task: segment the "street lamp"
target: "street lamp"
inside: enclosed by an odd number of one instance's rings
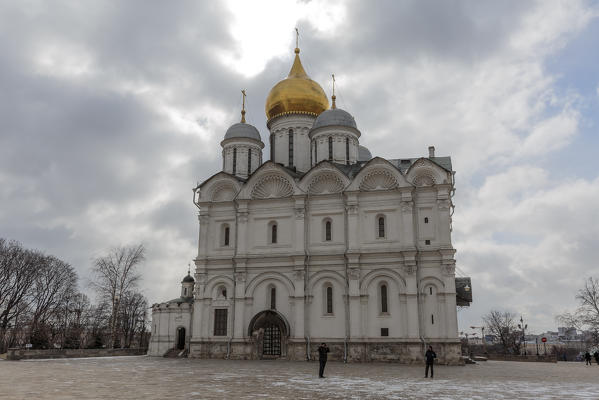
[[[481,331],[481,337],[484,350],[485,355],[487,353],[486,348],[486,342],[484,333],[485,327],[483,326],[471,326],[470,328],[474,330],[476,329],[480,329]]]
[[[520,319],[520,324],[518,324],[518,328],[520,328],[522,332],[522,340],[524,343],[524,353],[525,357],[527,355],[526,342],[525,333],[525,329],[527,329],[527,324],[524,324],[524,321],[522,315]]]

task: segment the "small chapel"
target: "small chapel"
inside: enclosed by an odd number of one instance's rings
[[[317,346],[325,341],[332,350],[328,358],[347,361],[395,361],[405,363],[422,362],[426,345],[433,345],[440,363],[455,364],[461,363],[461,345],[458,337],[457,306],[468,306],[472,300],[470,278],[455,278],[455,251],[451,239],[455,176],[450,157],[436,155],[432,145],[425,156],[390,159],[375,157],[360,142],[363,136],[352,114],[337,107],[334,87],[330,103],[322,87],[308,76],[301,62],[298,47],[288,76],[271,89],[265,104],[270,154],[268,161],[263,161],[264,143],[258,129],[245,121],[245,106],[241,112],[241,121],[228,128],[222,140],[222,169],[193,189],[193,201],[199,211],[199,237],[194,269],[183,278],[179,298],[153,305],[149,355],[162,356],[168,353],[199,358],[312,360],[317,357]]]

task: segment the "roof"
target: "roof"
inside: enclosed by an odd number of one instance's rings
[[[357,129],[357,126],[353,116],[346,111],[338,108],[334,108],[325,111],[318,116],[315,121],[313,125],[312,129],[315,129],[326,126],[348,126]]]
[[[397,168],[403,173],[405,174],[410,167],[417,161],[423,157],[418,158],[396,159],[391,159],[387,160]],[[428,158],[424,157],[433,162],[442,168],[448,171],[448,172],[452,172],[452,165],[450,157],[436,157]]]
[[[193,303],[194,300],[193,297],[184,298],[180,297],[179,298],[173,299],[166,302],[167,304],[178,303],[178,304],[183,303]]]
[[[371,159],[372,159],[372,155],[368,148],[364,147],[366,146],[359,145],[358,158],[359,161],[367,161]]]
[[[245,123],[239,123],[235,124],[228,128],[224,136],[224,140],[236,138],[247,138],[262,142],[259,131],[252,125]]]
[[[191,282],[195,282],[194,278],[189,274],[183,278],[182,283]]]

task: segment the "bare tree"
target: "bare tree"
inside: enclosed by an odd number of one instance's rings
[[[588,330],[590,333],[590,339],[595,344],[599,343],[599,279],[590,277],[585,282],[584,287],[578,291],[576,298],[579,302],[579,307],[573,312],[566,312],[557,316],[555,320],[569,327],[574,327],[579,330]]]
[[[496,336],[500,340],[504,353],[513,352],[519,355],[520,347],[520,340],[521,332],[517,330],[516,314],[509,312],[503,312],[495,310],[492,310],[482,318],[485,323],[489,333]]]
[[[148,304],[146,298],[141,293],[126,292],[122,301],[119,315],[120,325],[124,340],[124,347],[129,348],[134,340],[137,330],[141,335],[141,330],[146,328],[140,321],[144,321],[145,323],[146,311]]]
[[[110,322],[109,326],[111,339],[110,347],[114,349],[117,336],[118,313],[122,299],[127,292],[132,291],[136,288],[141,276],[137,271],[137,267],[145,258],[145,250],[142,244],[136,246],[115,248],[109,251],[107,255],[95,259],[93,265],[93,269],[96,279],[92,284],[102,300],[107,302],[111,305]]]

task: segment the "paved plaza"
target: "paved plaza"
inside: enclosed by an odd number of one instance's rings
[[[424,367],[382,363],[358,364],[328,363],[325,380],[317,377],[318,362],[198,360],[156,358],[141,356],[106,358],[22,361],[0,361],[0,399],[252,399],[505,399],[599,399],[599,365],[586,366],[582,363],[531,363],[492,361],[460,367],[435,366],[435,380],[423,378]]]

